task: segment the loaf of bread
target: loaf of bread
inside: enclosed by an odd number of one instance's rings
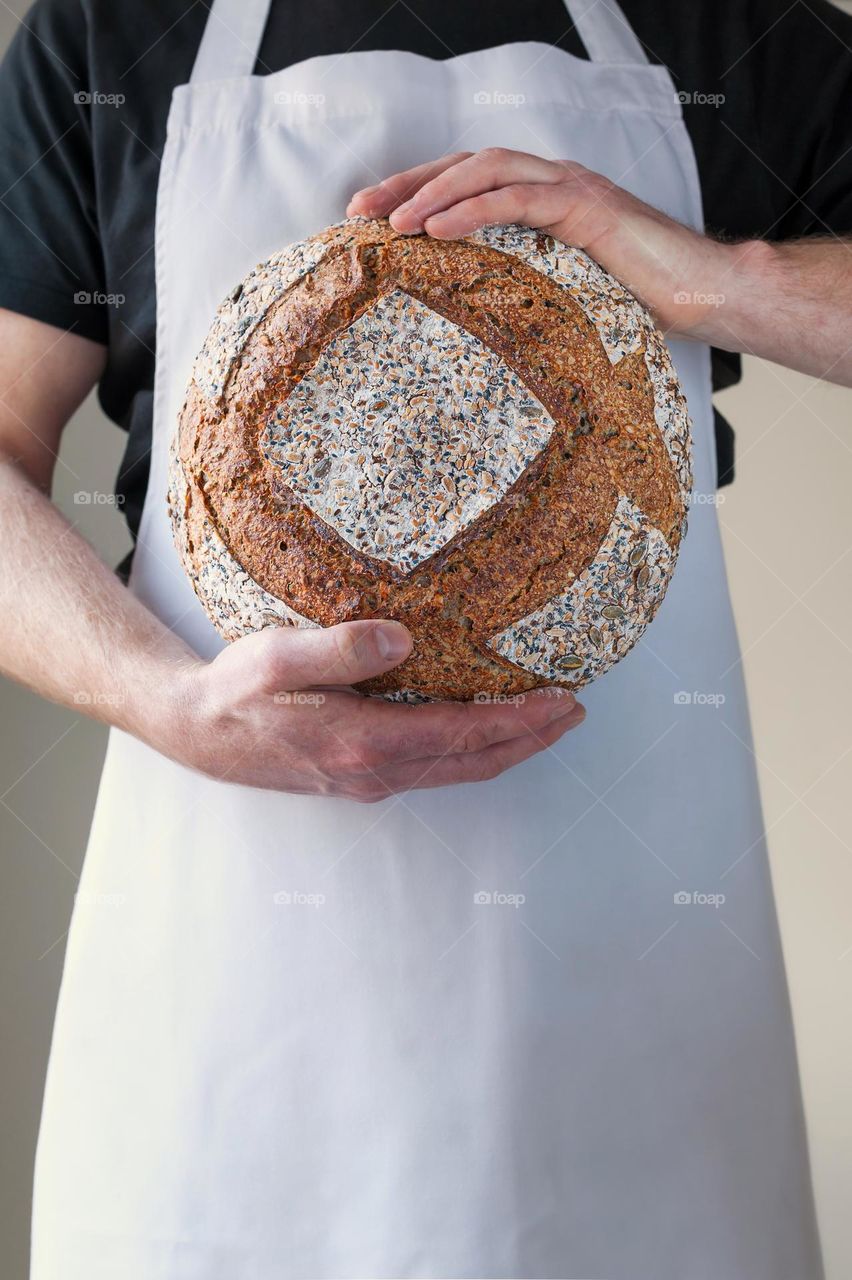
[[[193,371],[172,451],[169,504],[178,551],[205,610],[226,640],[272,625],[327,626],[354,619],[389,617],[405,623],[415,637],[412,655],[397,670],[363,685],[364,692],[404,698],[468,699],[510,695],[549,683],[577,689],[627,654],[657,610],[672,574],[685,524],[691,482],[690,427],[686,405],[664,340],[641,305],[587,255],[535,230],[513,226],[485,229],[459,242],[398,235],[386,221],[353,219],[285,249],[254,269],[220,307]]]

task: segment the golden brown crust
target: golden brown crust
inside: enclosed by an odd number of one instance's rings
[[[416,644],[411,658],[394,672],[365,686],[372,693],[403,689],[456,698],[517,692],[543,682],[488,648],[488,638],[558,595],[590,565],[608,530],[620,495],[628,496],[677,553],[684,511],[683,496],[655,416],[654,394],[642,350],[611,363],[594,326],[566,289],[519,259],[482,244],[400,236],[385,223],[364,222],[274,302],[248,338],[215,402],[191,383],[181,420],[178,450],[189,493],[185,514],[188,563],[202,556],[198,520],[209,520],[234,558],[264,590],[322,626],[369,616],[396,617],[412,630]],[[411,572],[359,552],[305,505],[259,448],[263,427],[332,340],[380,297],[398,288],[454,323],[499,355],[546,408],[556,424],[550,441],[503,497]]]

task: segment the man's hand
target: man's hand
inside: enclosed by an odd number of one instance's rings
[[[396,667],[407,656],[411,642],[407,629],[395,622],[355,622],[328,629],[273,628],[238,641],[205,663],[124,587],[50,502],[47,493],[64,423],[103,368],[105,351],[93,342],[0,310],[0,613],[0,670],[54,700],[107,721],[187,765],[221,779],[269,789],[376,800],[404,790],[488,779],[552,745],[585,714],[569,692],[545,691],[509,704],[440,704],[418,707],[391,704],[354,693],[348,686]]]
[[[585,712],[568,691],[547,689],[501,704],[437,704],[412,707],[361,696],[345,686],[396,667],[410,651],[410,634],[399,623],[362,621],[325,629],[270,629],[234,642],[212,661],[177,669],[172,677],[173,696],[165,734],[157,733],[153,744],[174,757],[217,778],[263,788],[337,796],[371,803],[401,791],[487,780],[553,745],[567,730],[582,722]]]
[[[726,247],[672,220],[598,174],[570,161],[551,161],[516,151],[492,148],[476,153],[460,153],[396,174],[377,186],[356,193],[347,212],[377,217],[388,216],[395,229],[409,233],[423,232],[440,239],[460,238],[486,225],[517,223],[541,229],[568,244],[583,248],[651,307],[660,326],[687,334],[699,325],[708,308],[701,302],[675,302],[676,297],[711,295],[713,282],[726,269]]]
[[[584,249],[646,304],[663,330],[729,350],[748,352],[833,381],[852,383],[852,243],[838,238],[774,245],[756,239],[733,245],[702,235],[663,214],[601,176],[572,161],[553,161],[511,150],[491,148],[475,153],[459,153],[401,172],[352,196],[348,214],[389,218],[396,230],[447,239],[461,238],[486,225],[517,223],[543,229],[562,242]]]

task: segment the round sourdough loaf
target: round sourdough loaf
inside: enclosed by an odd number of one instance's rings
[[[515,694],[546,683],[579,688],[627,654],[657,610],[671,576],[685,524],[690,486],[690,426],[684,399],[663,338],[642,306],[588,256],[537,231],[515,226],[485,229],[459,242],[400,236],[384,221],[353,219],[285,249],[254,269],[221,305],[193,371],[172,452],[169,504],[178,552],[205,609],[226,640],[272,625],[326,626],[353,619],[388,617],[404,621],[414,636],[413,653],[401,667],[361,687],[387,696],[474,699]]]

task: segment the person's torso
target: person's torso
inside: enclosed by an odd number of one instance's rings
[[[187,80],[204,26],[205,6],[185,8],[175,0],[141,6],[132,24],[98,0],[89,0],[92,90],[107,97],[120,91],[126,99],[118,110],[105,106],[91,114],[107,297],[120,297],[120,305],[106,308],[109,325],[109,359],[100,394],[107,412],[128,430],[129,438],[116,488],[133,535],[137,533],[147,487],[156,335],[156,306],[153,273],[154,202],[172,87]],[[543,42],[585,59],[586,51],[560,0],[539,0],[520,6],[503,1],[488,6],[486,22],[479,5],[442,0],[391,6],[379,16],[365,0],[348,5],[326,0],[319,4],[273,3],[255,68],[263,76],[316,56],[371,50],[403,50],[441,61],[484,48],[525,41]],[[685,114],[703,175],[705,206],[710,224],[735,235],[773,220],[761,167],[744,168],[735,142],[707,108],[686,105]],[[678,83],[707,85],[718,71],[710,59],[709,12],[688,13],[666,0],[647,8],[634,2],[625,8],[646,43],[650,61],[670,65]],[[717,417],[717,476],[724,483],[732,478],[733,448],[730,427]],[[738,21],[729,25],[724,41],[732,48],[745,36]],[[722,385],[736,376],[719,366],[714,379]]]

